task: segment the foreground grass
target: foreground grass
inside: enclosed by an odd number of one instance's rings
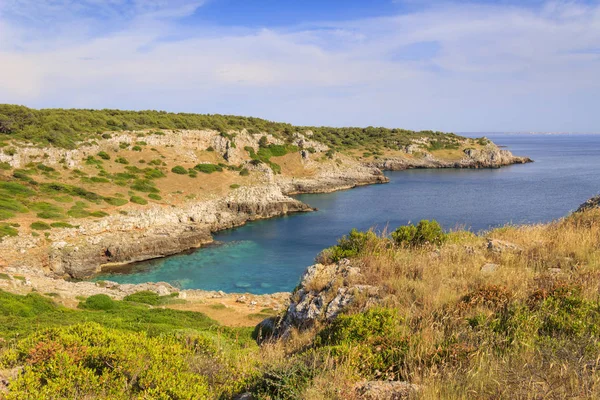
[[[305,385],[303,394],[333,390],[332,376],[345,377],[338,384],[336,397],[357,378],[405,380],[422,386],[418,397],[427,399],[516,398],[530,399],[553,398],[600,398],[600,303],[598,293],[600,286],[600,210],[575,214],[552,224],[519,227],[509,226],[488,232],[486,237],[510,242],[503,250],[488,250],[486,239],[466,232],[455,232],[444,236],[439,245],[409,243],[371,234],[354,234],[353,248],[348,242],[352,235],[340,242],[343,249],[355,251],[353,265],[359,265],[363,274],[352,283],[374,285],[382,288],[379,305],[367,307],[364,299],[358,298],[344,317],[314,329],[304,340],[313,350],[326,348],[335,360],[333,371],[316,373]],[[494,264],[493,268],[481,269],[486,265]],[[395,235],[403,240],[407,235]]]
[[[81,302],[79,310],[68,310],[39,295],[18,296],[0,292],[0,336],[4,338],[0,359],[4,368],[25,367],[10,386],[9,398],[136,398],[230,398],[237,393],[250,390],[258,399],[358,399],[354,386],[364,380],[403,380],[419,385],[418,399],[483,399],[600,398],[600,298],[600,210],[590,210],[546,225],[509,226],[488,232],[484,238],[465,231],[439,235],[434,223],[422,223],[417,227],[401,229],[388,236],[356,232],[340,241],[340,248],[327,252],[330,257],[347,256],[363,273],[346,279],[345,285],[364,284],[380,287],[378,301],[358,296],[338,319],[255,346],[248,329],[230,329],[219,326],[201,314],[148,307],[170,301],[145,292],[118,303],[96,295]],[[315,282],[312,290],[324,290],[324,297],[336,292],[342,280],[329,286]],[[502,241],[488,249],[486,238]]]

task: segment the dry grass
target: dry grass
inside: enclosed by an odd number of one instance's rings
[[[507,226],[479,236],[464,232],[452,233],[448,241],[440,247],[402,248],[393,245],[386,237],[371,241],[357,258],[364,276],[362,283],[384,287],[384,306],[396,310],[403,322],[402,332],[409,340],[408,350],[396,366],[399,371],[397,378],[421,385],[420,397],[426,399],[527,399],[600,398],[600,301],[600,209],[571,216],[549,224],[528,226]],[[325,357],[326,369],[322,364],[300,398],[351,398],[346,389],[359,379],[375,379],[377,374],[359,374],[350,359]],[[304,334],[302,343],[286,349],[285,355],[305,351],[317,329]],[[518,248],[495,251],[488,249],[488,239],[497,239],[514,244]],[[483,272],[480,267],[489,263],[498,265],[493,272]],[[359,311],[362,307],[355,303],[349,313]],[[315,289],[323,285],[319,282],[314,282]]]

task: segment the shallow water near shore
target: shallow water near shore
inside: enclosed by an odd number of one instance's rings
[[[125,273],[102,274],[94,280],[110,280],[122,283],[136,283],[165,281],[184,289],[222,290],[226,292],[247,292],[259,294],[293,290],[306,267],[312,263],[316,254],[353,228],[363,229],[392,230],[400,225],[425,219],[437,219],[446,230],[462,227],[477,231],[510,223],[516,224],[546,222],[566,215],[587,199],[600,192],[600,135],[561,135],[485,134],[496,143],[510,150],[516,155],[528,156],[536,161],[531,164],[510,166],[500,169],[472,170],[417,170],[386,172],[391,183],[360,187],[350,190],[326,194],[299,195],[295,197],[320,211],[253,222],[239,228],[218,232],[214,236],[217,243],[192,252],[131,265]]]

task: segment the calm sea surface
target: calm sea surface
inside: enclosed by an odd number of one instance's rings
[[[436,219],[447,229],[462,227],[477,231],[509,223],[529,223],[550,221],[565,215],[576,208],[581,203],[600,192],[600,135],[556,135],[486,134],[498,145],[505,146],[515,154],[529,156],[535,163],[524,165],[516,165],[494,170],[414,170],[385,173],[392,182],[382,185],[373,185],[335,193],[296,196],[300,200],[318,208],[318,212],[301,214],[250,223],[243,227],[220,232],[214,235],[219,243],[190,253],[136,264],[128,274],[108,274],[95,278],[127,283],[166,281],[185,289],[192,288],[230,292],[268,293],[293,290],[306,266],[312,264],[316,254],[325,247],[335,244],[337,238],[354,228],[393,229],[400,225],[425,219]]]

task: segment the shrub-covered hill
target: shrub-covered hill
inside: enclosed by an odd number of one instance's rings
[[[397,398],[450,399],[519,399],[572,398],[591,399],[600,397],[600,299],[600,209],[589,209],[549,224],[502,227],[479,236],[463,231],[444,233],[434,221],[400,228],[387,236],[354,231],[320,257],[325,264],[313,270],[334,271],[331,276],[312,275],[310,282],[305,278],[292,298],[293,312],[301,314],[304,299],[315,299],[307,309],[312,323],[292,325],[283,336],[265,340],[266,330],[255,330],[263,344],[255,345],[250,330],[221,327],[201,314],[163,309],[174,299],[141,292],[118,302],[101,295],[82,300],[77,311],[59,307],[50,298],[34,293],[24,296],[0,293],[0,379],[8,377],[7,399],[36,398],[158,398],[163,399],[230,398],[247,391],[257,399],[333,399],[392,398],[395,389]],[[336,317],[328,318],[325,310],[340,294],[349,295]],[[387,391],[378,398],[368,388],[375,388],[378,381]]]
[[[269,133],[284,139],[291,139],[295,132],[312,131],[316,140],[336,149],[366,146],[396,149],[411,143],[410,139],[425,137],[436,139],[442,143],[451,143],[458,136],[441,132],[425,131],[418,132],[407,130],[369,127],[365,128],[301,127],[285,123],[273,122],[258,118],[211,114],[171,113],[160,111],[139,111],[68,109],[44,109],[38,110],[16,105],[0,104],[0,140],[10,138],[28,141],[42,145],[50,145],[72,149],[78,141],[93,140],[108,131],[159,129],[212,129],[225,133],[246,129],[251,133]]]

